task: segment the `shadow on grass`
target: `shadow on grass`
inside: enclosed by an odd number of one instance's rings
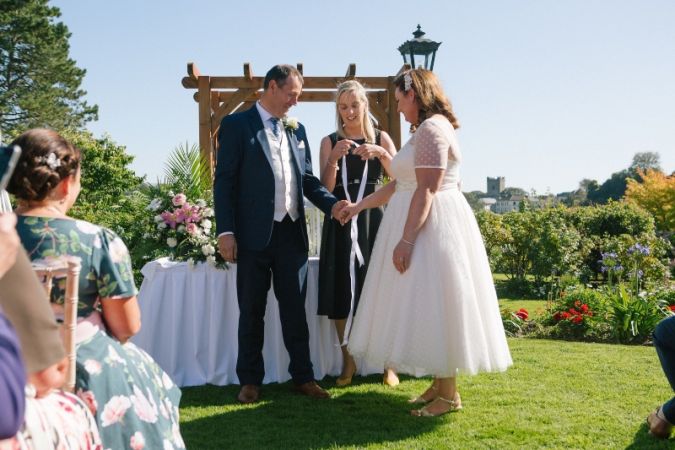
[[[626,450],[662,449],[671,449],[675,448],[675,438],[673,438],[666,440],[659,439],[649,434],[649,429],[646,420],[640,427],[635,434],[633,443],[626,447]]]
[[[383,392],[381,387],[372,377],[360,378],[348,389],[330,389],[333,398],[326,400],[317,400],[292,393],[290,383],[266,385],[262,388],[261,402],[254,405],[240,405],[235,400],[239,386],[216,387],[210,386],[183,389],[182,409],[207,409],[207,413],[201,418],[196,410],[193,418],[186,417],[181,424],[181,431],[188,448],[298,448],[328,448],[338,446],[362,446],[400,441],[427,433],[443,425],[446,420],[452,420],[452,415],[447,415],[442,418],[416,418],[409,415],[410,406],[407,402],[407,395],[397,391]],[[323,381],[321,385],[329,387],[335,386],[331,381]]]

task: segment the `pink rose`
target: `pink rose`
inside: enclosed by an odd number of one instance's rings
[[[187,197],[183,194],[181,193],[176,195],[175,195],[172,200],[173,205],[176,206],[181,206],[187,201]]]

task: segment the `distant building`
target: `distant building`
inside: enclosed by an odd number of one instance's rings
[[[505,189],[505,177],[497,177],[495,178],[487,177],[487,196],[489,197],[498,198],[500,193]]]
[[[479,199],[479,201],[482,205],[483,209],[487,211],[492,211],[496,202],[496,199],[488,197],[484,197]]]
[[[526,199],[526,197],[520,196],[514,196],[507,200],[497,200],[492,207],[492,211],[498,214],[501,214],[514,211],[519,211],[519,206],[521,202]]]

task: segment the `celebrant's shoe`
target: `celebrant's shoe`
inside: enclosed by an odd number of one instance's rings
[[[649,433],[658,438],[663,439],[668,439],[670,436],[672,431],[673,425],[668,422],[663,414],[660,407],[648,415],[647,421],[649,428]]]
[[[452,412],[457,411],[462,409],[461,400],[459,403],[454,400],[449,400],[439,396],[437,396],[435,400],[431,401],[428,405],[420,409],[410,411],[411,415],[418,417],[435,417],[446,414]],[[429,408],[436,404],[440,403],[446,403],[449,407],[445,410],[437,412],[431,412]]]
[[[397,375],[394,371],[390,370],[385,370],[385,372],[383,376],[383,384],[390,387],[395,387],[399,385],[400,381]]]
[[[353,376],[356,374],[357,369],[354,361],[350,356],[350,360],[346,364],[351,366],[352,370],[350,375],[345,375],[345,369],[348,367],[343,368],[343,373],[336,380],[336,386],[341,387],[347,386],[351,384]]]

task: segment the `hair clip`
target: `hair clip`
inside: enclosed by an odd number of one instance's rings
[[[61,166],[62,164],[61,160],[57,158],[56,154],[54,152],[50,152],[45,158],[45,156],[37,158],[37,161],[44,164],[48,166],[53,170],[57,169],[56,168]]]
[[[412,78],[410,74],[410,71],[406,71],[404,75],[404,88],[405,92],[409,91],[411,89],[412,85]]]

